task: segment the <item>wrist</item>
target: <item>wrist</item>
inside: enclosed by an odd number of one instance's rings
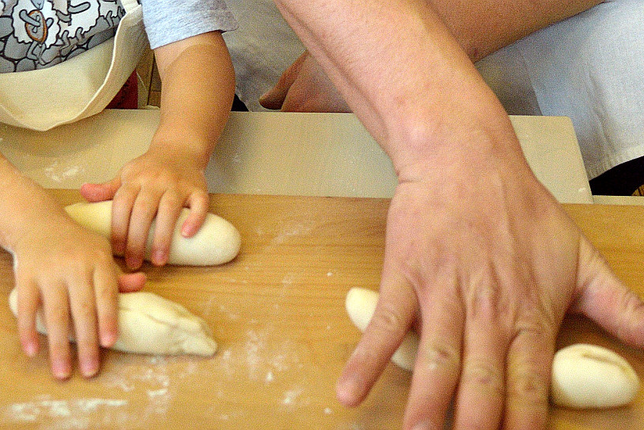
[[[171,163],[179,163],[188,164],[199,170],[205,170],[214,149],[214,143],[210,142],[207,136],[200,135],[197,133],[192,133],[188,130],[182,129],[173,129],[171,134],[157,131],[147,152],[161,160]]]

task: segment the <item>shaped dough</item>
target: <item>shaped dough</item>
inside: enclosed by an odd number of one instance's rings
[[[377,292],[371,290],[359,288],[351,288],[347,295],[345,305],[349,316],[352,321],[360,331],[364,332],[373,316],[379,296]],[[391,359],[395,364],[404,369],[409,371],[413,370],[419,341],[418,336],[414,331],[409,331],[405,336],[401,344]]]
[[[222,264],[230,261],[238,254],[241,244],[241,237],[238,231],[231,223],[216,215],[208,213],[205,222],[195,236],[187,239],[181,235],[180,229],[189,214],[189,209],[183,208],[175,228],[171,243],[168,263],[176,265],[208,266]],[[64,209],[74,220],[83,226],[109,239],[111,235],[112,200],[94,203],[79,203],[68,206]],[[153,221],[147,241],[145,258],[149,261],[155,226],[155,221]]]
[[[117,341],[110,349],[134,353],[172,355],[190,354],[204,356],[212,356],[216,352],[217,344],[211,336],[211,331],[204,320],[194,315],[181,305],[149,292],[119,293],[119,305],[118,324],[119,336]],[[17,316],[17,291],[14,287],[9,297],[9,304],[13,313]],[[47,334],[42,313],[40,310],[37,317],[37,331],[43,334]],[[70,335],[70,340],[75,340]]]
[[[640,385],[639,377],[627,361],[617,354],[605,348],[584,344],[576,344],[559,350],[554,357],[551,384],[551,394],[554,405],[577,408],[608,408],[622,406],[632,402],[637,395]],[[352,288],[348,293],[346,299],[346,308],[351,320],[361,331],[365,330],[373,316],[379,296],[377,292],[368,289]],[[418,345],[418,336],[414,331],[408,332],[399,348],[392,357],[392,361],[403,369],[413,371]]]
[[[555,354],[552,371],[552,400],[555,405],[573,408],[608,408],[626,405],[634,400],[639,390],[640,382],[637,374],[626,360],[614,352],[605,348],[588,344],[574,344],[561,349]]]

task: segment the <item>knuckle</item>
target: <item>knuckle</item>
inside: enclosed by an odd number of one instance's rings
[[[642,315],[644,315],[644,303],[640,297],[636,293],[631,290],[627,290],[624,294],[622,301],[622,306],[624,318],[625,321],[637,321],[641,319]],[[616,333],[618,338],[636,343],[641,336],[639,329],[634,329],[632,324],[624,323],[617,325]]]
[[[445,369],[450,369],[454,372],[457,372],[460,367],[460,355],[457,350],[447,345],[433,344],[423,348],[422,353],[418,354],[416,367],[423,366],[428,370]]]
[[[90,300],[84,300],[77,304],[76,305],[73,314],[74,319],[77,321],[89,322],[95,319],[96,313],[94,303]]]
[[[50,327],[60,327],[67,326],[69,322],[69,315],[68,310],[62,307],[55,307],[46,312],[46,320]]]
[[[496,395],[502,397],[505,392],[504,378],[502,372],[496,367],[489,363],[480,360],[469,363],[464,367],[461,379],[464,384],[472,384],[477,386],[488,392]]]
[[[359,344],[355,349],[352,354],[352,359],[358,361],[362,363],[364,367],[369,368],[373,368],[380,358],[380,354],[374,349],[361,344]]]
[[[481,287],[474,289],[470,295],[467,308],[469,318],[488,320],[498,318],[499,311],[505,308],[500,304],[500,293],[497,283],[491,282],[487,282]]]
[[[98,356],[98,346],[96,338],[97,337],[84,335],[80,336],[76,339],[77,350],[82,351],[82,353],[86,358],[91,357]]]
[[[384,304],[375,314],[370,325],[379,332],[391,335],[402,333],[407,329],[407,319],[402,316],[397,310]]]
[[[51,357],[56,357],[60,360],[69,360],[71,355],[70,348],[69,340],[61,338],[62,339],[49,339],[49,351]]]
[[[545,379],[533,372],[525,371],[518,371],[512,375],[507,388],[507,396],[511,401],[529,405],[543,405],[548,403],[548,393],[549,387]]]
[[[118,302],[118,297],[117,293],[116,284],[104,287],[96,288],[95,292],[97,303],[106,303],[110,304]]]

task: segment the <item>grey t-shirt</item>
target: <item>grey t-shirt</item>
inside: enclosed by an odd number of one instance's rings
[[[231,31],[237,27],[237,22],[222,0],[184,0],[180,1],[174,0],[142,0],[143,14],[147,35],[152,49],[196,35],[212,31]]]

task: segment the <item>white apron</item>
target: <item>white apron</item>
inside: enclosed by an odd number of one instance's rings
[[[120,0],[126,13],[120,21],[114,37],[62,63],[42,69],[0,74],[0,123],[43,131],[97,114],[105,108],[118,92],[136,67],[148,44],[143,23],[142,9],[136,0]]]

